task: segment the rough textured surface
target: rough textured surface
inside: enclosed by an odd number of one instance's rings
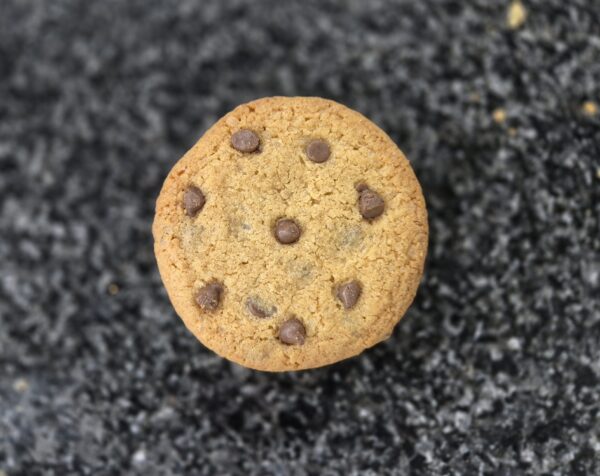
[[[3,0],[0,4],[0,468],[6,474],[109,474],[372,475],[395,474],[549,474],[598,475],[600,286],[600,118],[586,102],[600,103],[600,15],[597,1],[526,0],[527,20],[515,31],[507,27],[508,2],[436,0],[418,2],[346,1],[155,1],[52,2]],[[336,99],[366,114],[391,135],[410,158],[428,201],[431,237],[425,281],[412,308],[389,341],[337,366],[292,375],[271,375],[244,370],[205,351],[175,317],[159,279],[152,251],[151,220],[162,178],[202,131],[235,105],[250,99],[275,94],[317,95]]]
[[[408,161],[385,133],[365,117],[333,101],[317,98],[264,98],[240,106],[219,120],[170,171],[157,202],[153,231],[158,266],[171,301],[188,328],[207,346],[222,356],[251,368],[273,371],[296,370],[323,366],[355,355],[389,337],[395,325],[412,302],[421,277],[428,241],[427,217],[422,192]],[[384,214],[376,220],[365,220],[361,215],[356,185],[365,183],[379,190],[387,206]],[[192,295],[212,281],[222,282],[224,291],[219,307],[210,313],[199,309]],[[302,322],[307,334],[303,345],[286,346],[278,338],[280,325],[293,315]],[[352,279],[359,279],[365,291],[354,308],[346,310],[335,295],[337,286]],[[189,186],[199,187],[208,198],[204,209],[192,219],[184,212],[184,195]],[[260,137],[260,151],[245,154],[234,149],[229,138],[246,129]],[[306,146],[315,138],[325,139],[331,146],[331,158],[317,165],[307,157]],[[285,218],[294,220],[301,231],[299,239],[278,243],[273,229]],[[249,298],[261,301],[266,307],[278,309],[268,318],[256,318],[245,305]]]

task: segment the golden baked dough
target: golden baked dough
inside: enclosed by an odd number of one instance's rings
[[[319,98],[277,97],[260,99],[238,107],[213,125],[170,171],[158,199],[153,229],[157,262],[170,299],[186,325],[202,343],[225,358],[251,368],[269,371],[285,371],[318,367],[351,357],[387,338],[413,300],[421,277],[428,243],[428,226],[424,199],[418,182],[405,156],[382,130],[360,114],[332,101]],[[281,218],[292,220],[291,229],[278,230],[295,239],[294,223],[301,229],[297,242],[281,243],[274,229]],[[375,196],[362,197],[371,200],[384,199],[365,212],[358,198],[365,190]],[[291,323],[280,336],[281,326],[291,319]],[[315,140],[322,141],[309,148],[310,160],[306,148]]]

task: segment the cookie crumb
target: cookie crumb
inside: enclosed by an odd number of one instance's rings
[[[599,167],[596,171],[596,176],[599,180],[600,178],[600,169]]]
[[[493,112],[493,117],[494,121],[498,124],[503,124],[506,120],[506,113],[505,109],[501,108],[496,108]]]
[[[112,297],[120,292],[120,287],[115,283],[110,283],[107,287],[107,291]]]
[[[517,134],[517,129],[513,127],[512,127],[508,129],[508,133],[511,137],[515,137]]]
[[[29,383],[23,378],[19,378],[14,381],[13,385],[13,389],[19,393],[23,393],[27,391],[29,387]]]
[[[520,0],[514,0],[510,5],[508,9],[506,19],[508,27],[513,30],[517,29],[523,25],[527,17],[527,11],[524,6]]]
[[[585,101],[582,105],[581,109],[584,115],[591,117],[598,115],[599,109],[598,110],[598,105],[593,101]]]

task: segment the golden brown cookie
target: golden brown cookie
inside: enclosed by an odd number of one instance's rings
[[[222,356],[247,367],[269,371],[299,370],[327,365],[355,355],[390,336],[393,329],[414,298],[422,273],[428,240],[428,226],[424,199],[418,182],[406,158],[386,134],[364,116],[337,103],[319,98],[264,98],[240,106],[219,120],[170,171],[158,199],[153,231],[159,270],[173,305],[189,329],[203,344]]]

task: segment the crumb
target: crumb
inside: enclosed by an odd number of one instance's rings
[[[527,16],[527,12],[524,6],[520,0],[514,0],[510,5],[508,10],[506,19],[508,27],[511,29],[517,29],[522,26],[525,21]]]
[[[493,117],[494,121],[498,124],[501,124],[505,122],[506,118],[506,111],[502,108],[498,108],[493,111]]]
[[[118,285],[114,283],[112,283],[108,285],[107,290],[109,294],[113,296],[119,293],[120,289]]]
[[[598,109],[598,105],[593,101],[586,101],[582,104],[581,109],[584,114],[589,117],[592,117],[597,115],[599,111]]]
[[[517,134],[517,129],[513,127],[512,127],[508,129],[508,133],[511,137],[515,137]]]

